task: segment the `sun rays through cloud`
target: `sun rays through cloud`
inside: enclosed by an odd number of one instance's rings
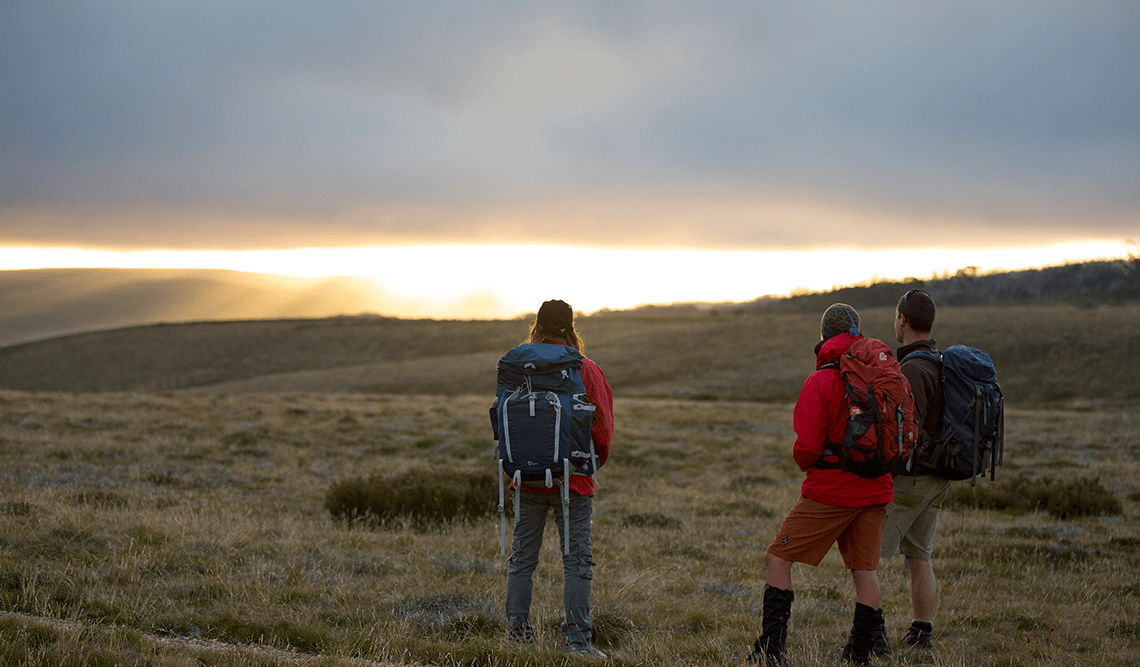
[[[172,269],[212,269],[295,277],[351,276],[369,279],[383,298],[376,311],[397,317],[474,318],[507,318],[531,311],[543,300],[556,297],[568,300],[581,312],[681,302],[746,302],[765,295],[785,295],[799,291],[817,291],[874,280],[924,279],[972,267],[981,272],[1042,267],[1077,261],[1120,258],[1128,254],[1123,243],[1087,242],[1021,248],[957,249],[934,247],[911,249],[859,250],[840,248],[782,252],[599,248],[523,245],[432,245],[232,251],[123,251],[68,248],[0,247],[0,268],[11,270],[63,268]]]

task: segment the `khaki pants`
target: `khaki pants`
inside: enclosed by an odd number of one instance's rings
[[[927,561],[931,559],[938,517],[948,491],[951,481],[928,475],[917,476],[899,475],[894,480],[894,501],[888,504],[884,521],[880,556],[884,559],[889,559],[900,552],[906,557]]]

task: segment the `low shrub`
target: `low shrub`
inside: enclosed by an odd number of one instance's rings
[[[363,522],[383,526],[405,521],[418,528],[432,527],[453,521],[474,519],[497,511],[498,483],[496,477],[488,471],[461,473],[451,469],[439,469],[419,467],[394,475],[375,475],[345,479],[334,484],[327,492],[324,505],[334,519],[351,523]]]
[[[948,502],[956,506],[1024,513],[1041,510],[1061,519],[1080,516],[1121,515],[1123,511],[1122,503],[1113,492],[1101,485],[1098,477],[1087,478],[1083,477],[1060,480],[1050,477],[1032,478],[1023,472],[1016,477],[1001,479],[993,483],[980,483],[974,487],[964,484],[951,485]]]

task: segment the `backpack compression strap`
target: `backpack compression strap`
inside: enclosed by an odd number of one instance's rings
[[[499,495],[497,508],[500,516],[500,557],[505,557],[505,540],[506,536],[505,519],[505,509],[504,472],[502,459],[498,459],[498,466]]]
[[[569,518],[570,510],[570,495],[569,482],[571,478],[571,474],[570,469],[571,465],[569,459],[563,459],[564,469],[564,475],[561,484],[564,531],[563,547],[564,545],[563,553],[568,556],[570,552]]]

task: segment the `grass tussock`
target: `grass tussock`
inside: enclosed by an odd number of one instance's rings
[[[497,477],[488,471],[460,471],[442,468],[416,467],[399,473],[348,478],[334,483],[326,493],[324,506],[334,519],[352,524],[364,523],[382,527],[389,527],[406,522],[419,529],[444,525],[456,521],[473,520],[496,511]]]

